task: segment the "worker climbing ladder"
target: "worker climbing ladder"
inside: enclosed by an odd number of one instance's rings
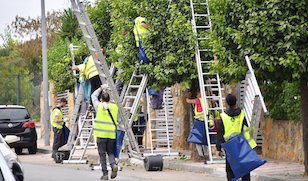
[[[84,4],[78,0],[71,0],[72,8],[76,16],[85,39],[89,50],[94,60],[95,65],[97,68],[100,79],[103,84],[108,84],[110,91],[111,98],[115,101],[119,108],[119,113],[121,121],[120,122],[119,129],[124,129],[126,132],[126,136],[128,137],[128,141],[127,146],[128,144],[129,151],[134,158],[142,159],[138,145],[135,139],[130,125],[126,115],[126,112],[122,105],[122,101],[120,99],[109,71],[105,56],[103,54],[97,38],[94,30],[84,6]],[[98,60],[95,58],[98,53]]]
[[[208,145],[209,163],[214,163],[215,161],[213,157],[211,146],[215,146],[211,144],[214,137],[209,135],[216,135],[217,133],[208,131],[209,115],[210,111],[216,111],[223,112],[224,109],[223,106],[219,74],[210,72],[210,64],[214,62],[212,54],[210,49],[206,45],[207,35],[211,28],[211,22],[208,4],[206,0],[203,2],[190,0],[190,3],[192,15],[192,26],[193,30],[197,37],[196,44],[196,50],[195,55],[198,73],[199,85],[203,103],[206,108],[204,112],[203,110],[205,121],[206,138]],[[214,89],[217,95],[211,93]],[[215,104],[211,104],[214,100]]]

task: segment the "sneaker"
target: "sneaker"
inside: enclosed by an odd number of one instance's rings
[[[111,180],[112,179],[116,178],[118,169],[117,165],[116,165],[112,166]]]
[[[108,175],[104,175],[102,176],[101,176],[100,180],[108,180]]]

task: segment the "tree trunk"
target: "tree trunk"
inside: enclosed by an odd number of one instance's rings
[[[174,124],[173,139],[173,143],[172,148],[178,150],[185,150],[189,149],[189,143],[185,141],[190,131],[189,112],[189,106],[186,102],[186,96],[184,90],[183,91],[184,88],[182,84],[177,84],[172,87],[173,101],[173,106],[174,104],[173,111],[174,114],[173,119]]]
[[[304,154],[304,158],[305,172],[305,176],[308,176],[308,130],[308,109],[308,87],[307,80],[303,79],[302,79],[300,83],[301,104],[302,115],[303,127],[303,136]]]

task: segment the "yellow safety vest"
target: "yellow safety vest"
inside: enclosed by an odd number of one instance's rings
[[[64,124],[63,119],[63,115],[61,110],[57,108],[55,108],[52,112],[50,116],[50,118],[52,126],[57,128],[58,129],[62,129]],[[55,116],[57,112],[58,116]],[[57,123],[60,121],[61,121],[61,123]]]
[[[143,17],[137,17],[135,20],[134,32],[136,44],[137,47],[139,47],[139,41],[143,40],[147,35],[149,32],[149,30],[145,28],[140,24],[143,22],[147,22],[145,18]]]
[[[223,136],[225,140],[226,141],[235,136],[240,134],[242,131],[242,127],[244,119],[244,111],[242,110],[240,114],[237,116],[232,117],[228,115],[225,113],[221,113],[221,116],[224,127],[225,132]],[[250,136],[249,129],[248,127],[244,125],[243,132],[243,134],[245,138],[248,142],[251,147],[251,148],[255,148],[257,146],[255,140]]]
[[[98,72],[96,67],[92,56],[89,57],[84,69],[84,73],[86,77],[86,79],[89,79],[99,74],[98,73]]]
[[[97,114],[93,125],[93,135],[96,137],[100,138],[104,138],[115,139],[116,137],[116,128],[107,110],[103,107],[103,103],[100,103],[97,110]],[[112,116],[116,124],[118,124],[117,118],[118,120],[118,107],[116,104],[112,103],[108,103],[108,106]]]

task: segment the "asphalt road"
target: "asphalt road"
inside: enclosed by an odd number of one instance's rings
[[[51,165],[41,164],[23,163],[25,181],[81,181],[96,180],[100,180],[100,176],[102,175],[101,171],[95,170],[93,171],[89,169],[80,169],[76,168],[66,167],[62,165]],[[161,172],[146,172],[143,168],[128,166],[130,167],[124,167],[122,171],[119,171],[118,176],[114,181],[167,181],[205,181],[203,180],[212,181],[221,181],[225,180],[224,178],[207,176],[206,174],[200,173],[185,172],[179,171],[165,170]]]

